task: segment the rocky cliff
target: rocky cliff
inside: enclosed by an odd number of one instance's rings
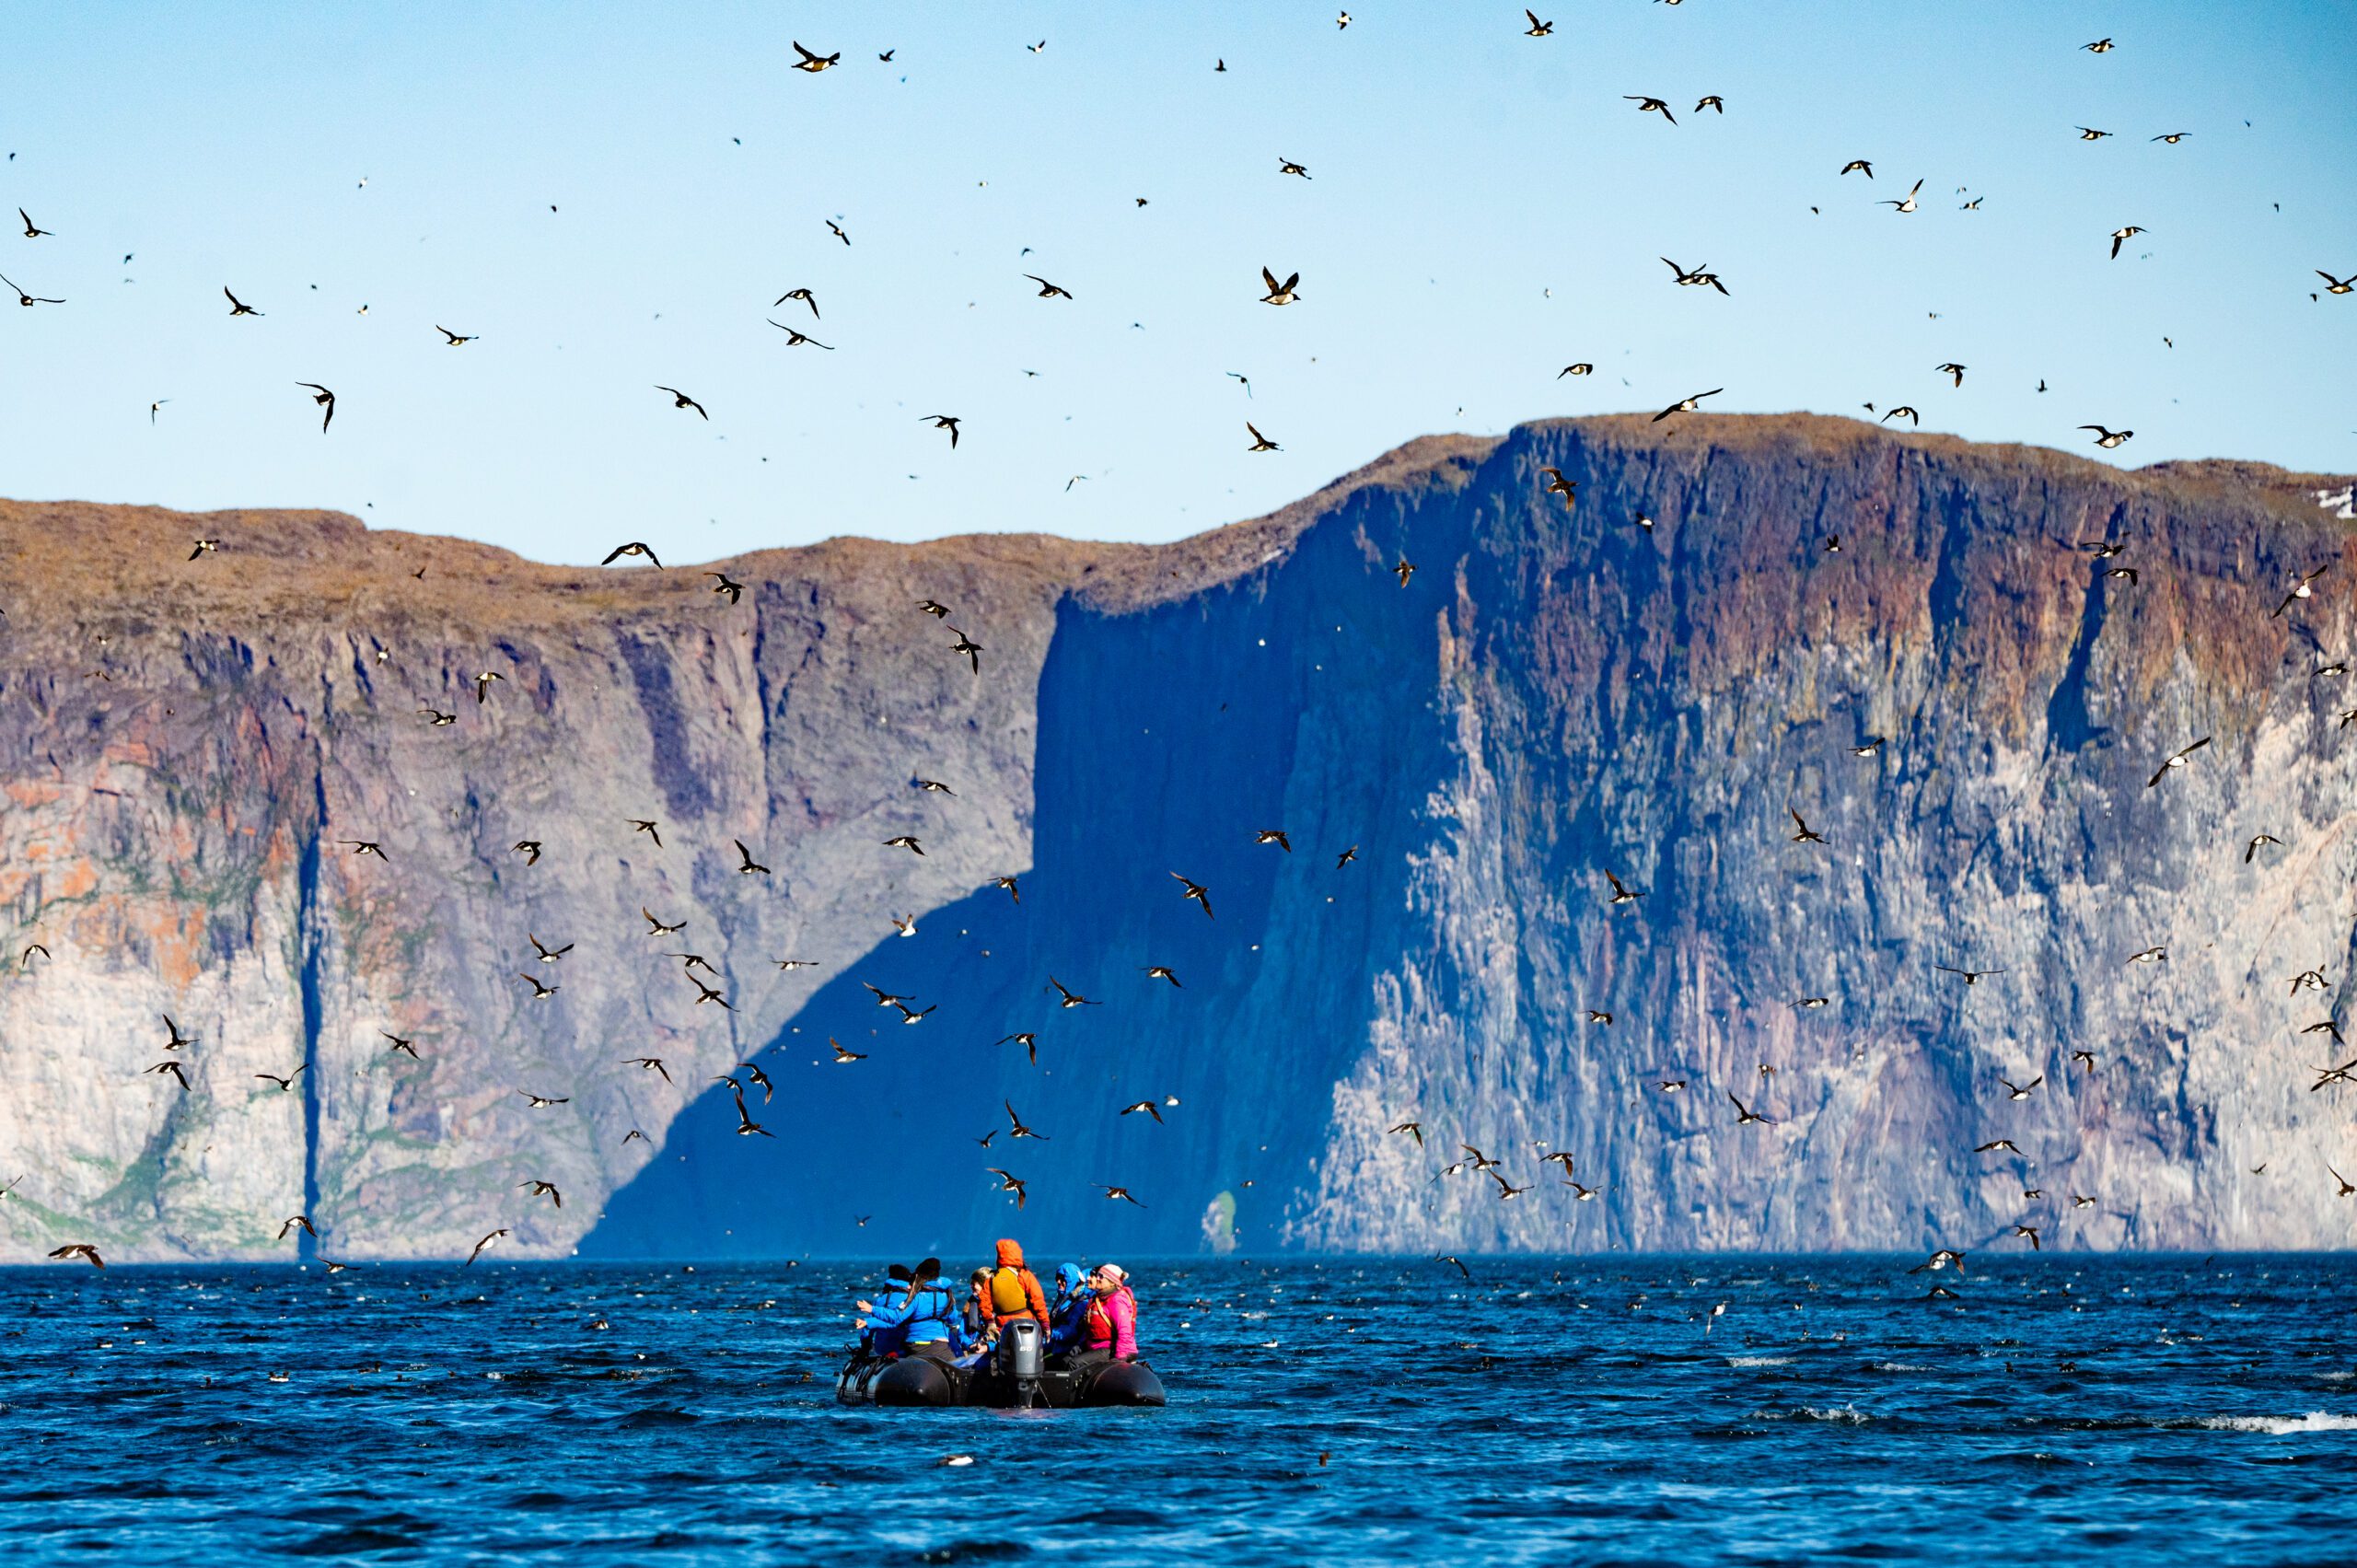
[[[0,1237],[12,1254],[87,1239],[120,1257],[293,1256],[308,1213],[330,1258],[450,1254],[497,1226],[526,1254],[958,1250],[1004,1226],[1057,1248],[1965,1246],[2035,1225],[2050,1246],[2347,1246],[2353,1222],[2323,1167],[2357,1168],[2349,1086],[2309,1087],[2328,1061],[2356,933],[2346,520],[2316,496],[2344,481],[2222,462],[2123,473],[2070,458],[1802,417],[1533,424],[1499,441],[1419,441],[1277,516],[1158,550],[993,536],[900,548],[852,540],[715,563],[742,598],[695,568],[564,569],[331,517],[0,504],[0,921],[11,926],[0,997]],[[2161,760],[2204,735],[2212,743],[2149,788]],[[1575,506],[1543,490],[1545,466],[1577,482]],[[1519,1193],[1457,1162],[1480,1148]],[[992,1166],[1026,1184],[1018,1221]],[[2279,616],[2293,578],[2332,565]]]

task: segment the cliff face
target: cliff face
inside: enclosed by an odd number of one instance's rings
[[[2348,1245],[2322,1165],[2351,1151],[2344,1089],[2308,1093],[2357,933],[2344,711],[2349,531],[2307,477],[2226,463],[2121,473],[2052,453],[1892,436],[1840,420],[1701,418],[1533,424],[1499,442],[1420,442],[1276,517],[1157,551],[993,537],[903,549],[852,540],[723,563],[741,605],[686,570],[569,571],[324,516],[0,505],[0,909],[14,928],[0,984],[0,1178],[28,1173],[0,1217],[10,1251],[91,1239],[122,1257],[285,1255],[280,1223],[308,1212],[331,1258],[451,1253],[503,1225],[528,1253],[958,1249],[1013,1220],[992,1166],[1028,1184],[1021,1235],[1096,1253],[1226,1242],[1377,1248],[1961,1245],[2038,1224],[2051,1246]],[[1434,1179],[1466,1141],[1535,1190],[1508,1201],[1479,1172]],[[750,1061],[774,1086],[749,1086],[749,1136],[718,1075]],[[2270,620],[2293,575],[2330,563],[2314,596]],[[2151,789],[2159,760],[2204,734],[2212,745]],[[1541,491],[1543,465],[1579,482],[1575,510]],[[1580,1203],[1535,1144],[1573,1155]],[[1772,1122],[1737,1126],[1729,1090]],[[168,1054],[163,1014],[197,1042]],[[948,628],[984,645],[977,676]],[[2128,542],[2097,564],[2077,540]]]

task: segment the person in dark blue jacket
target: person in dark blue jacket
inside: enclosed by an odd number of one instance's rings
[[[938,1283],[939,1260],[928,1259],[909,1272],[910,1282],[899,1299],[877,1307],[864,1301],[856,1306],[865,1315],[863,1325],[870,1335],[874,1353],[882,1355],[921,1355],[943,1361],[954,1359],[962,1349],[958,1307],[949,1292]]]
[[[1047,1348],[1051,1354],[1077,1348],[1084,1333],[1090,1295],[1085,1285],[1086,1274],[1080,1264],[1067,1262],[1057,1270],[1055,1295],[1051,1306],[1050,1334]]]

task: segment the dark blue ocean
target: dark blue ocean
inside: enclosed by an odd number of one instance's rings
[[[334,1277],[286,1268],[52,1268],[1,1272],[0,1558],[8,1562],[220,1563],[277,1557],[377,1562],[736,1563],[1670,1563],[1882,1560],[2343,1565],[2357,1560],[2357,1260],[2347,1257],[2096,1258],[1989,1255],[1956,1272],[1909,1274],[1907,1258],[1469,1260],[1473,1280],[1429,1260],[1137,1263],[1143,1346],[1171,1390],[1167,1409],[1017,1413],[844,1409],[831,1396],[861,1266],[364,1266]]]

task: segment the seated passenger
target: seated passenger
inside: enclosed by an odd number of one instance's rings
[[[898,1330],[879,1329],[872,1319],[877,1308],[868,1301],[863,1299],[854,1302],[854,1308],[863,1315],[854,1321],[858,1331],[857,1351],[862,1357],[888,1357],[898,1351]],[[904,1291],[908,1282],[905,1271],[901,1265],[893,1265],[878,1295],[888,1304]]]
[[[985,1338],[989,1325],[986,1308],[991,1275],[989,1268],[976,1268],[970,1277],[970,1288],[963,1310],[963,1325],[968,1340],[978,1342]]]
[[[1066,1263],[1058,1269],[1055,1296],[1051,1304],[1050,1332],[1047,1349],[1051,1354],[1079,1349],[1090,1295],[1085,1284],[1085,1272],[1079,1264]]]
[[[1084,1327],[1084,1345],[1071,1359],[1078,1365],[1111,1360],[1135,1360],[1138,1353],[1135,1337],[1136,1304],[1124,1270],[1116,1264],[1101,1264],[1090,1277]]]
[[[996,1342],[1005,1322],[1027,1318],[1036,1323],[1044,1338],[1051,1324],[1044,1295],[1035,1274],[1025,1265],[1021,1246],[1011,1239],[1001,1239],[996,1246],[997,1266],[990,1272],[988,1286],[981,1299],[988,1337]]]
[[[900,1300],[877,1308],[859,1302],[877,1353],[916,1355],[945,1361],[953,1359],[962,1348],[952,1294],[938,1283],[939,1260],[928,1258],[911,1272],[911,1282]]]

